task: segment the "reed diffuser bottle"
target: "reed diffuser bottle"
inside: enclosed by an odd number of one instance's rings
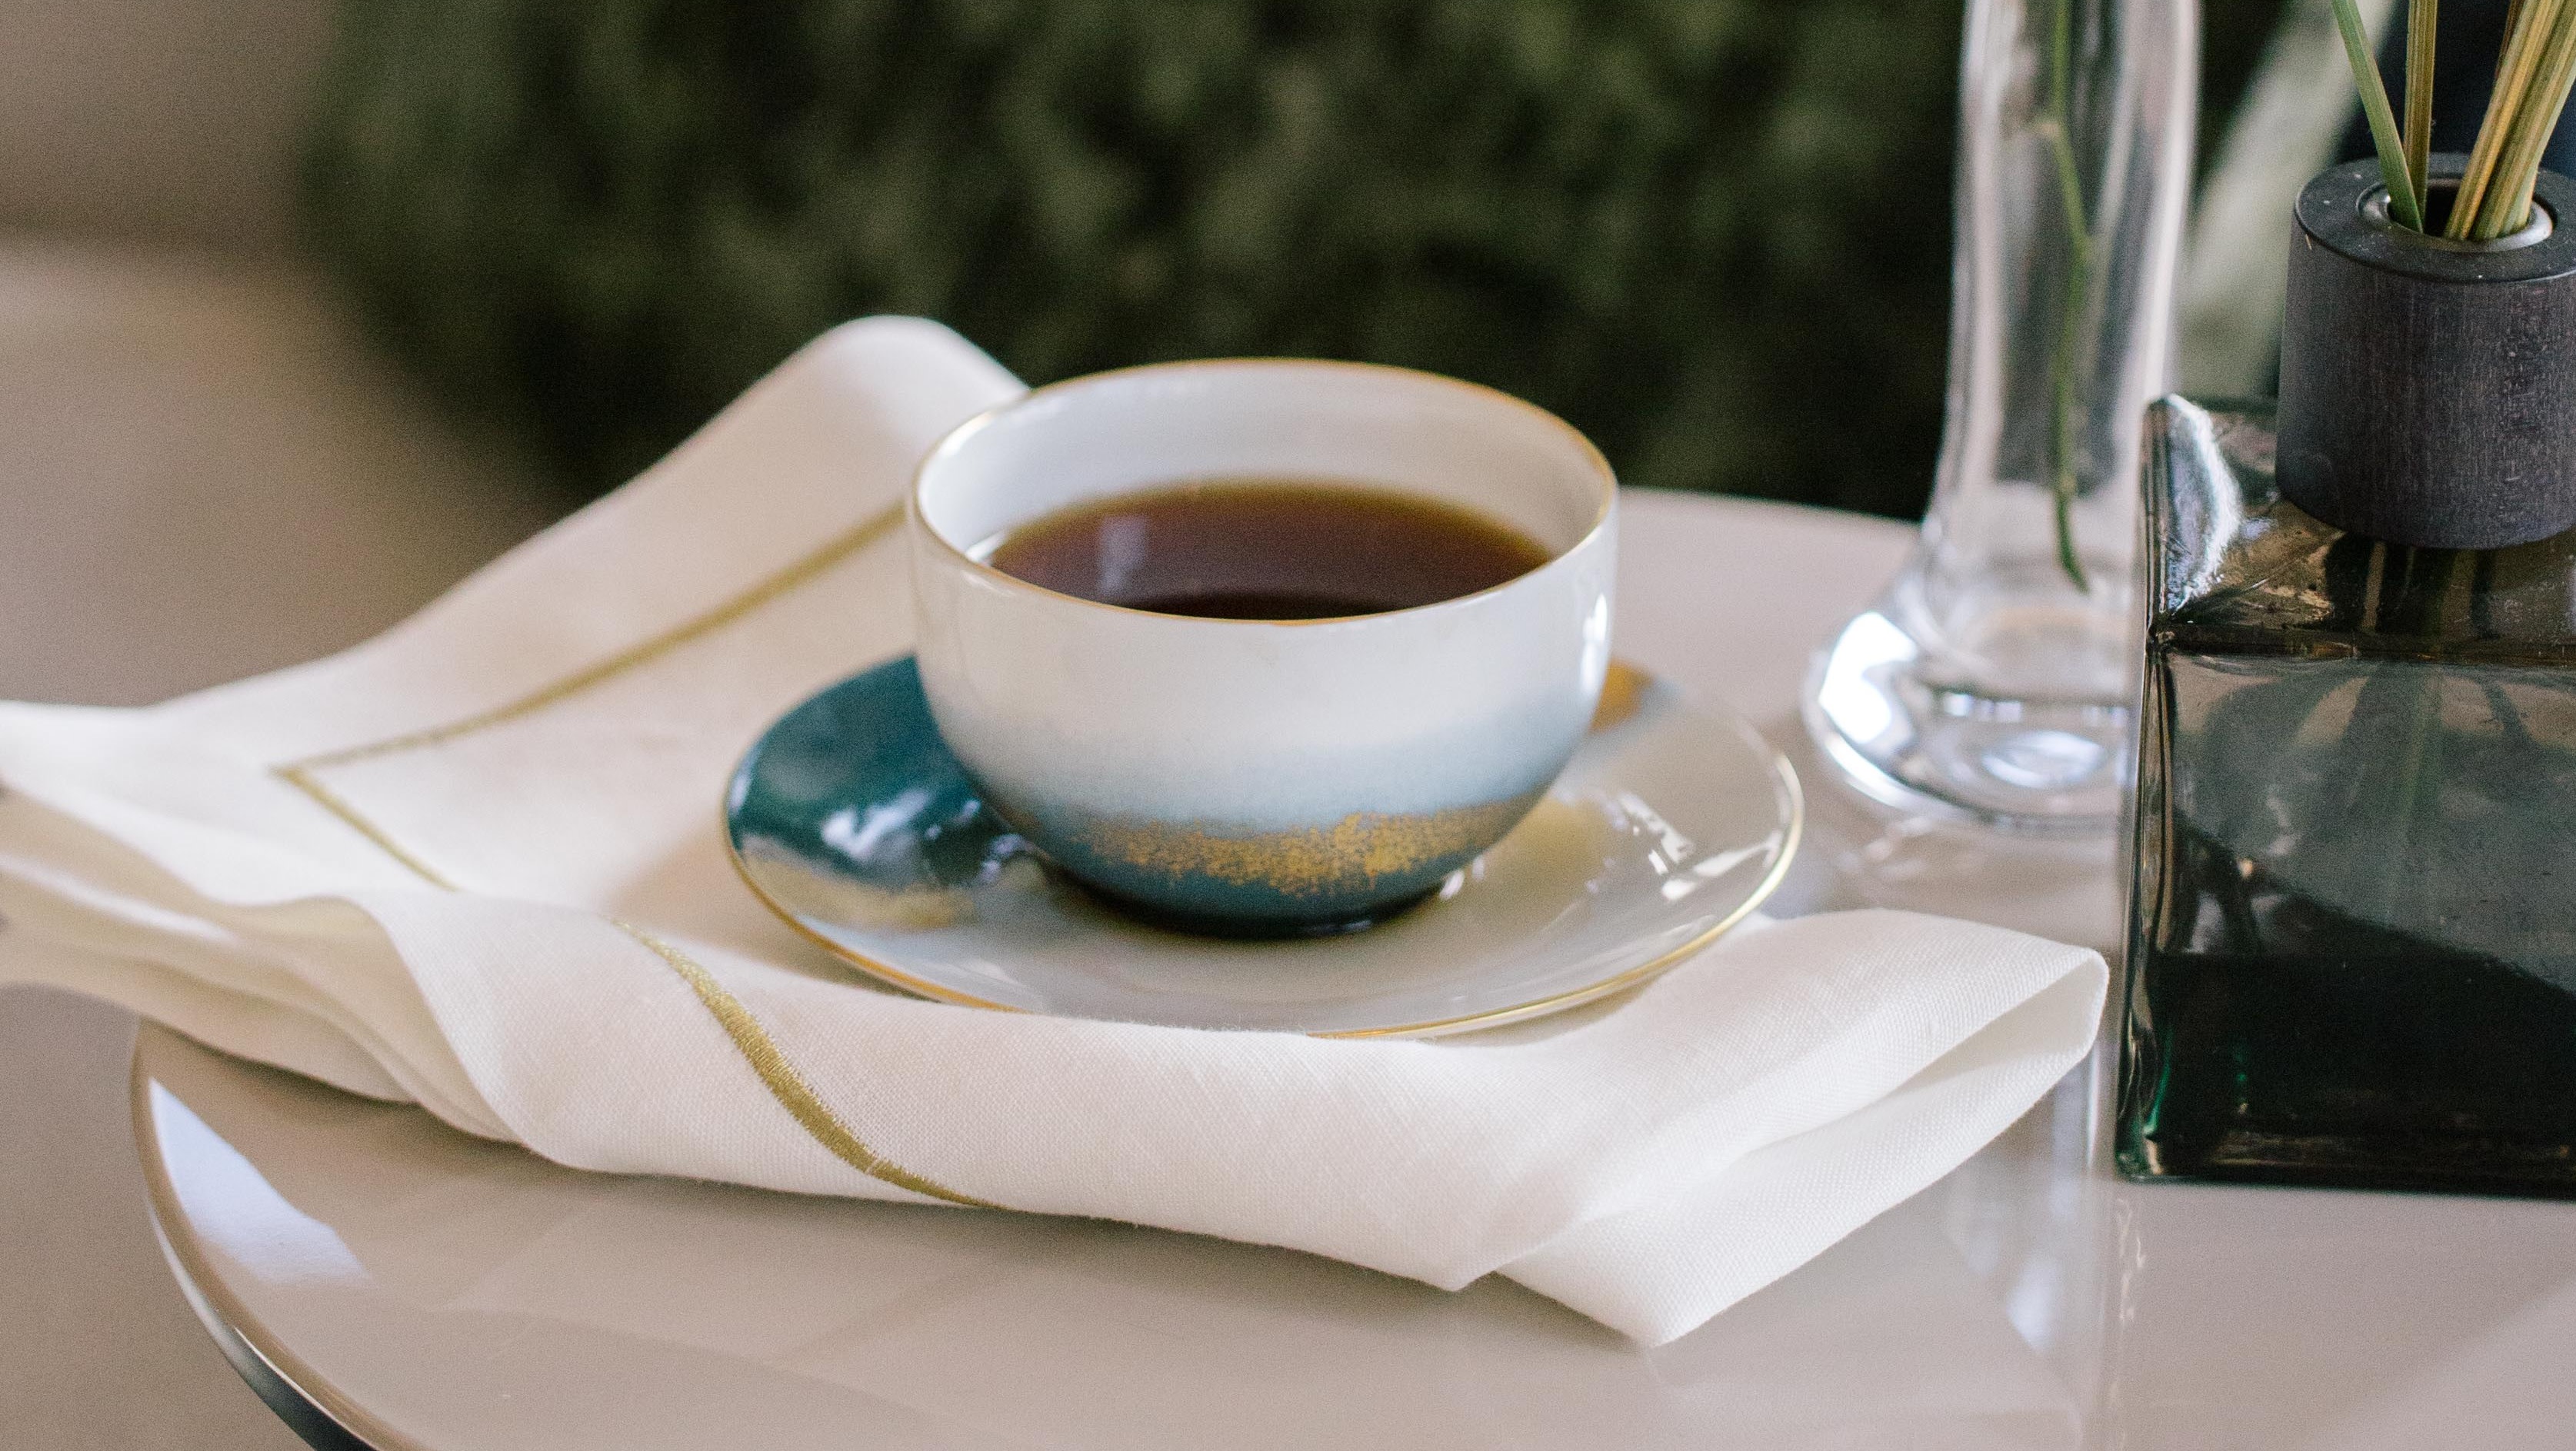
[[[2536,166],[2576,69],[2576,4],[2524,0],[2475,152],[2430,155],[2417,125],[2400,132],[2349,12],[2345,27],[2383,158],[2322,173],[2297,200],[2278,410],[2164,400],[2149,411],[2145,663],[2118,1160],[2130,1175],[2576,1196],[2576,374],[2576,186]],[[2409,75],[2430,84],[2430,54],[2410,55]],[[2418,0],[2413,20],[2430,37],[2431,4]]]

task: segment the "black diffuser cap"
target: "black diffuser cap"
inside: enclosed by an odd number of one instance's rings
[[[2513,236],[2477,245],[2404,231],[2387,219],[2387,195],[2374,162],[2333,167],[2311,181],[2298,199],[2282,347],[2278,476],[2282,494],[2310,514],[2350,532],[2410,546],[2485,549],[2530,542],[2576,527],[2576,184],[2553,172],[2540,172],[2531,223]],[[2432,158],[2435,226],[2439,225],[2466,158],[2446,153]]]

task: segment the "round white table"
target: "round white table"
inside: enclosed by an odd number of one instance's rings
[[[2576,1445],[2576,1204],[2124,1183],[2105,1167],[2102,1053],[1967,1166],[1697,1332],[1651,1352],[1499,1279],[1455,1295],[1299,1254],[1102,1223],[845,1202],[570,1171],[146,1028],[134,1057],[133,1108],[153,1208],[172,1266],[234,1365],[314,1444],[396,1451],[645,1451],[649,1448],[1757,1447],[2539,1447]],[[1623,517],[1620,651],[1689,687],[1733,699],[1800,765],[1813,803],[1810,840],[1773,910],[1791,914],[1873,902],[1974,917],[2110,948],[2118,933],[2119,867],[2111,847],[2013,843],[1889,815],[1838,788],[1805,745],[1793,704],[1808,654],[1894,570],[1912,532],[1885,522],[1742,501],[1632,494]]]

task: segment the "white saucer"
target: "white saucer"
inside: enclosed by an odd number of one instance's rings
[[[1781,880],[1797,845],[1804,813],[1793,770],[1741,717],[1618,665],[1591,735],[1533,815],[1419,906],[1362,933],[1294,941],[1229,941],[1160,930],[1113,911],[1053,875],[974,798],[972,786],[938,740],[908,657],[843,681],[784,716],[745,757],[727,795],[728,838],[745,881],[793,926],[860,969],[925,996],[986,1008],[1194,1027],[1299,1031],[1328,1036],[1422,1036],[1482,1027],[1557,1011],[1637,983],[1675,964],[1750,914]]]

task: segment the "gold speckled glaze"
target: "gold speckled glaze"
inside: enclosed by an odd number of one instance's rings
[[[1427,813],[1399,814],[1353,813],[1328,826],[1246,833],[1135,818],[1112,818],[1081,832],[1084,847],[1139,872],[1174,882],[1205,881],[1236,887],[1263,887],[1297,899],[1327,899],[1366,895],[1387,884],[1451,866],[1502,836],[1529,811],[1541,793],[1534,791],[1511,799]]]

